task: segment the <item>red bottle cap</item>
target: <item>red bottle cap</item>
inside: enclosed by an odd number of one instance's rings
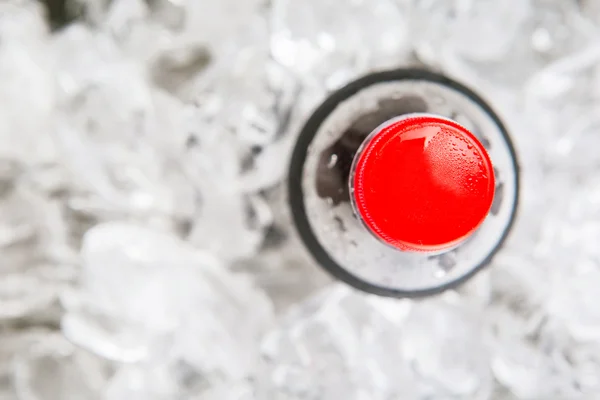
[[[487,216],[493,201],[495,183],[492,164],[482,144],[467,129],[452,121],[431,115],[418,115],[391,121],[377,130],[365,143],[355,159],[352,181],[355,208],[367,227],[379,238],[390,245],[404,251],[437,251],[453,247],[465,239],[479,227]]]

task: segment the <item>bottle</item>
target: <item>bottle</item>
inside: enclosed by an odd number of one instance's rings
[[[333,276],[360,290],[379,295],[397,297],[415,297],[435,294],[460,284],[487,265],[504,242],[514,220],[518,201],[519,173],[515,152],[508,133],[496,113],[474,92],[461,84],[440,74],[420,69],[399,69],[367,75],[332,93],[307,120],[299,135],[291,158],[288,183],[288,198],[295,227],[311,256]]]

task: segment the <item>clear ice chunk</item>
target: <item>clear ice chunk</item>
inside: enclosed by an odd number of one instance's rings
[[[502,4],[492,1],[474,1],[452,2],[433,0],[415,2],[413,10],[415,18],[411,20],[411,32],[416,41],[415,45],[421,56],[427,60],[435,56],[436,48],[445,47],[450,47],[459,54],[475,61],[486,62],[499,60],[506,56],[519,35],[519,30],[531,12],[531,5],[529,1],[512,0]]]
[[[30,316],[35,313],[49,309],[57,300],[60,289],[64,289],[59,285],[54,285],[50,282],[42,280],[31,273],[27,274],[13,273],[15,274],[5,274],[0,279],[0,320],[11,320]]]
[[[562,322],[572,337],[579,342],[595,342],[600,335],[600,314],[593,305],[594,301],[594,290],[600,282],[600,270],[597,263],[590,261],[582,263],[574,263],[569,271],[565,271],[561,274],[556,274],[552,289],[552,294],[546,304],[548,312],[556,322]]]
[[[176,383],[165,369],[159,367],[145,368],[142,366],[128,365],[120,368],[112,378],[106,389],[105,400],[167,400],[175,398],[178,394],[179,389]]]
[[[380,313],[378,303],[371,304],[369,298],[343,286],[331,285],[296,307],[286,315],[278,327],[265,338],[262,345],[263,355],[267,368],[265,390],[270,394],[263,394],[260,398],[287,399],[365,399],[413,398],[416,394],[409,366],[406,362],[400,340],[402,330],[384,314]],[[397,315],[406,314],[407,303],[396,302],[387,304],[387,312]]]
[[[4,400],[15,399],[16,395],[14,386],[13,371],[15,363],[15,357],[26,352],[37,343],[44,340],[53,333],[49,329],[35,328],[33,329],[5,329],[0,338],[0,399]]]
[[[581,14],[575,2],[556,0],[543,0],[509,1],[501,4],[493,1],[455,1],[432,0],[419,2],[412,9],[413,34],[415,50],[420,60],[460,76],[474,76],[485,81],[514,86],[522,84],[528,77],[550,61],[561,58],[593,41],[595,28]],[[512,62],[517,57],[520,62]]]
[[[44,17],[44,9],[41,3],[33,1],[7,1],[0,4],[0,33],[3,43],[0,49],[0,74],[3,78],[0,82],[0,100],[3,106],[0,112],[0,158],[14,159],[32,165],[55,161],[56,155],[51,135],[53,124],[53,114],[56,100],[54,64],[53,53],[49,45],[48,29]]]
[[[166,131],[178,138],[181,134],[181,106],[175,101],[163,96],[150,86],[143,69],[140,65],[124,58],[116,43],[109,38],[75,24],[57,36],[54,44],[62,63],[59,78],[63,95],[63,115],[57,134],[57,140],[70,168],[77,196],[70,200],[83,199],[78,208],[98,218],[105,218],[132,214],[143,220],[177,218],[188,219],[194,211],[194,191],[174,159],[175,155],[161,151]]]
[[[341,85],[357,74],[366,72],[374,68],[382,68],[392,66],[406,60],[408,49],[408,19],[400,3],[392,0],[380,0],[374,1],[358,0],[349,2],[336,0],[311,1],[275,0],[273,4],[271,14],[272,35],[271,40],[271,51],[276,61],[295,72],[303,80],[332,88]]]
[[[459,301],[437,301],[433,300],[415,304],[404,324],[401,344],[408,364],[415,370],[420,386],[420,395],[424,398],[456,398],[489,399],[493,388],[493,380],[489,364],[489,355],[485,344],[482,339],[482,330],[477,321],[480,317],[475,309],[471,309],[465,304]]]
[[[197,97],[198,108],[189,110],[189,118],[186,123],[188,139],[180,145],[178,153],[186,174],[200,193],[198,213],[195,217],[189,240],[199,246],[206,247],[220,257],[229,260],[243,259],[255,255],[265,236],[269,217],[261,218],[264,201],[256,193],[275,186],[282,180],[286,172],[286,166],[293,143],[291,135],[281,136],[282,127],[278,122],[279,115],[285,115],[291,105],[280,100],[296,89],[292,81],[275,86],[274,82],[283,71],[268,60],[265,47],[249,47],[235,59],[234,68],[220,63],[204,77],[205,91],[203,97]]]
[[[17,398],[21,400],[79,400],[83,399],[96,400],[101,400],[108,373],[105,363],[96,357],[78,349],[59,335],[51,335],[46,337],[15,358],[13,369],[13,379]]]
[[[162,364],[156,365],[145,365],[127,365],[120,368],[111,380],[107,388],[105,400],[170,400],[176,398],[181,398],[195,400],[254,400],[254,389],[251,384],[244,381],[234,382],[223,382],[219,383],[211,382],[206,377],[184,365],[166,365]]]
[[[271,321],[272,309],[271,302],[244,277],[232,274],[213,258],[166,233],[123,223],[99,224],[86,234],[82,247],[83,269],[79,288],[63,299],[67,312],[63,320],[63,332],[70,340],[106,358],[126,362],[144,361],[165,357],[183,361],[208,374],[213,373],[236,379],[252,375],[257,357],[256,343]]]

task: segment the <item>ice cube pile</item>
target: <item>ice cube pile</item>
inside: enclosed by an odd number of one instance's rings
[[[0,399],[37,400],[556,400],[597,399],[600,392],[600,309],[596,303],[600,272],[600,9],[597,0],[201,0],[74,0],[66,4],[76,17],[70,24],[50,27],[43,1],[3,0],[0,9]],[[283,195],[288,158],[300,125],[329,91],[367,72],[404,65],[436,69],[471,86],[494,106],[512,132],[522,170],[522,196],[517,223],[509,240],[492,264],[460,289],[422,300],[393,300],[366,295],[330,280],[310,259],[293,231]]]

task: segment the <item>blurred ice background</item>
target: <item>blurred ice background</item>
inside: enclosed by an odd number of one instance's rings
[[[0,13],[0,399],[39,400],[555,400],[600,399],[600,171],[600,1],[591,0],[73,0],[63,16],[52,5],[51,23],[44,3],[31,0],[1,0]],[[291,147],[301,123],[329,91],[368,71],[399,66],[424,66],[451,75],[476,89],[498,110],[513,134],[523,172],[522,196],[517,223],[508,242],[490,267],[460,289],[421,301],[374,298],[333,282],[310,260],[291,227],[282,191]]]

